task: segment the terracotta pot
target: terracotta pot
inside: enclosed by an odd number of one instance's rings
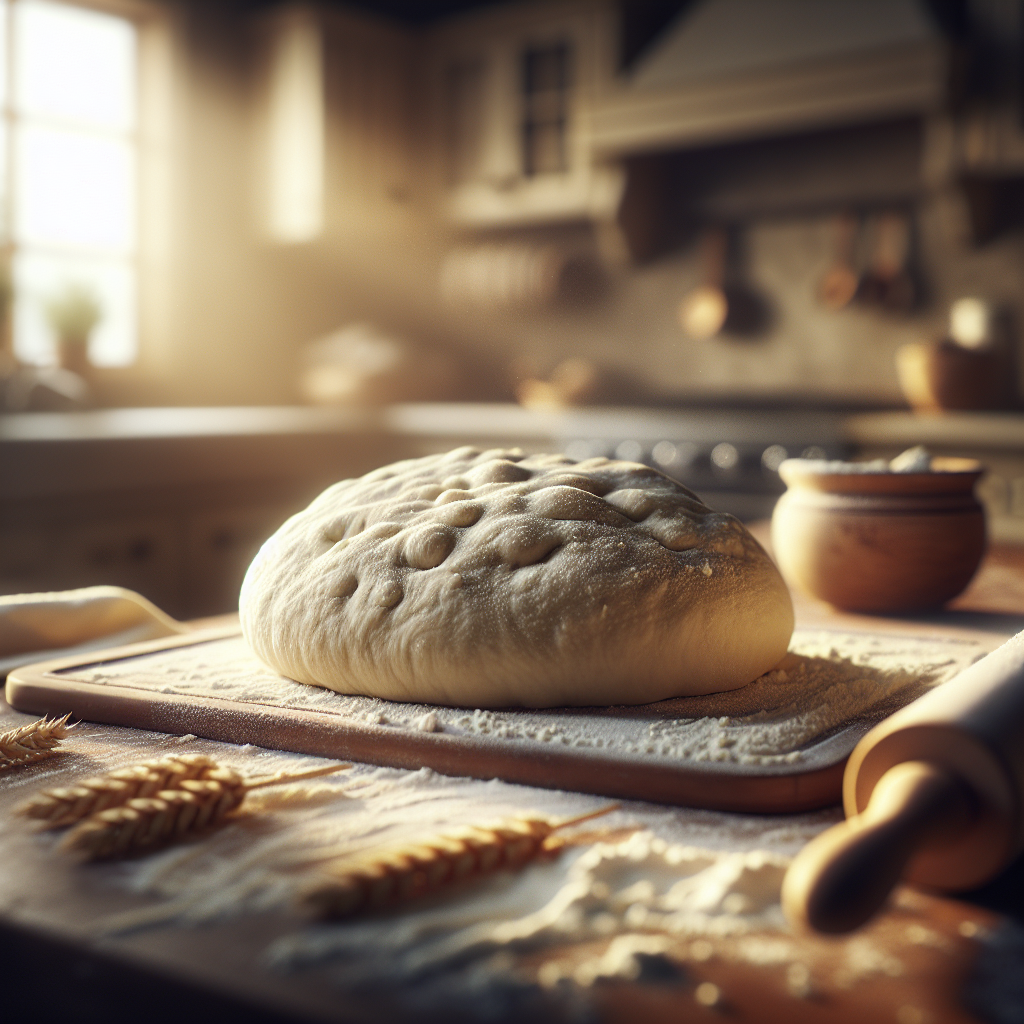
[[[846,610],[867,612],[905,612],[938,607],[961,592],[972,578],[984,554],[986,535],[984,511],[973,490],[984,469],[975,461],[966,459],[934,459],[931,473],[864,472],[834,473],[819,471],[825,464],[793,458],[782,463],[779,473],[789,488],[776,505],[772,521],[772,541],[779,566],[787,581],[809,594]]]
[[[73,372],[83,377],[88,377],[91,367],[88,356],[88,337],[63,336],[58,338],[57,346],[58,362],[62,368]]]
[[[918,412],[995,409],[1005,407],[1010,397],[1010,369],[1004,356],[994,350],[968,350],[945,341],[936,343],[912,343],[901,346],[896,353],[897,376],[904,395],[911,407]]]

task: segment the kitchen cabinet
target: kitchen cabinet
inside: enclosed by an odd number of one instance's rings
[[[429,34],[426,40],[435,175],[444,216],[462,227],[492,227],[574,220],[613,221],[637,161],[654,154],[845,127],[870,125],[937,114],[946,94],[949,58],[946,44],[925,11],[910,0],[853,4],[845,0],[828,0],[812,9],[797,0],[780,0],[771,6],[749,0],[713,0],[684,11],[627,67],[621,61],[628,7],[597,0],[563,0],[551,3],[510,4],[454,18]]]
[[[666,183],[650,180],[658,157],[759,142],[799,147],[807,135],[856,131],[900,124],[916,148],[912,193],[965,176],[963,186],[974,236],[983,241],[1007,218],[1020,218],[1016,200],[1024,150],[1016,104],[984,102],[954,116],[949,113],[951,50],[936,21],[916,0],[826,0],[810,5],[804,0],[714,0],[680,7],[677,18],[661,17],[660,32],[632,54],[629,43],[640,7],[607,0],[530,0],[484,6],[418,31],[366,13],[288,4],[253,20],[254,108],[262,155],[262,203],[272,237],[287,243],[322,237],[347,240],[422,227],[420,213],[458,229],[495,229],[588,221],[613,229],[603,237],[642,259],[645,246],[633,238],[637,195],[656,192],[648,218],[664,218]],[[859,165],[853,181],[836,185],[840,195],[820,194],[821,184],[793,184],[797,206],[901,200],[885,182],[863,182]],[[917,123],[926,125],[923,159],[917,151]],[[751,211],[707,210],[707,216],[749,216]]]
[[[586,125],[588,108],[614,73],[618,17],[612,3],[559,2],[515,5],[466,16],[435,30],[429,40],[431,121],[435,130],[434,173],[444,215],[460,226],[489,227],[606,216],[615,210],[621,191],[621,171],[592,159]]]
[[[72,589],[101,583],[122,586],[141,592],[160,607],[179,608],[181,604],[181,573],[179,565],[179,529],[172,516],[122,516],[83,521],[55,521],[45,525],[4,531],[0,555],[0,592],[7,593]]]
[[[84,522],[59,516],[42,527],[2,530],[0,549],[0,593],[58,591],[102,584],[121,586],[137,591],[168,612],[184,618],[221,614],[236,609],[242,577],[261,544],[286,518],[306,505],[305,496],[296,489],[295,500],[223,507],[215,502],[207,506],[201,493],[185,487],[180,496],[201,509],[194,514],[180,507],[163,516],[147,515],[140,507],[146,495],[119,496],[108,514]]]
[[[237,607],[239,590],[246,570],[262,544],[287,518],[304,507],[301,502],[282,501],[251,506],[212,508],[188,517],[184,524],[182,557],[184,566],[183,588],[196,615],[216,615]]]
[[[715,0],[679,7],[673,20],[669,2],[633,6],[608,0],[530,0],[482,6],[420,31],[362,12],[289,4],[253,19],[254,110],[262,146],[261,194],[270,233],[279,241],[342,239],[417,228],[424,213],[458,229],[491,229],[585,221],[611,226],[639,194],[666,187],[650,180],[651,158],[764,141],[799,147],[802,136],[901,125],[915,144],[914,195],[922,185],[941,186],[961,178],[975,240],[986,240],[1008,218],[1019,223],[1018,193],[1024,150],[1016,100],[962,104],[960,113],[949,112],[956,61],[937,20],[916,0],[772,0]],[[796,205],[813,206],[894,200],[884,183],[862,183],[859,166],[852,183],[843,182],[838,195],[820,195],[815,185]],[[657,33],[630,50],[643,7],[662,10]],[[918,153],[914,123],[926,126],[923,158]],[[659,193],[652,217],[664,217],[667,199]],[[711,217],[749,215],[750,211],[708,210]]]
[[[328,409],[235,409],[146,409],[57,414],[22,414],[0,417],[0,594],[70,589],[99,584],[120,585],[138,591],[172,615],[185,619],[236,610],[240,580],[260,544],[291,514],[301,509],[327,485],[401,457],[405,450],[383,438],[371,415]]]

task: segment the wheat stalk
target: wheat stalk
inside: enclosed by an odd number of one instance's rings
[[[73,726],[67,725],[70,714],[58,719],[44,718],[12,730],[0,734],[0,770],[32,763],[52,755],[59,744]]]
[[[340,859],[319,869],[320,877],[299,891],[297,902],[301,909],[321,918],[339,918],[383,908],[415,899],[462,880],[502,870],[518,870],[533,860],[556,851],[563,844],[552,832],[606,814],[619,807],[615,804],[592,813],[555,823],[543,818],[511,818],[489,827],[470,826],[456,832],[436,835],[419,842]]]
[[[347,764],[333,765],[296,773],[283,772],[266,778],[248,780],[232,769],[214,764],[203,769],[203,777],[180,779],[176,788],[160,790],[151,796],[132,797],[122,805],[101,810],[82,820],[66,834],[60,845],[64,851],[78,854],[84,860],[111,859],[141,852],[189,837],[220,822],[231,812],[238,808],[249,790],[323,776],[347,768]]]
[[[130,799],[152,797],[162,791],[180,789],[182,782],[207,778],[210,772],[220,767],[212,758],[198,753],[171,756],[116,770],[101,776],[85,779],[70,787],[49,789],[31,797],[17,808],[17,813],[44,822],[49,829],[68,826],[106,809],[126,804]]]

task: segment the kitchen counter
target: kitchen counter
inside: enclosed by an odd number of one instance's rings
[[[528,410],[512,404],[400,404],[375,410],[300,407],[115,409],[75,412],[0,415],[0,594],[114,583],[137,590],[180,619],[215,614],[234,607],[242,575],[262,540],[330,483],[399,459],[437,453],[463,444],[563,451],[577,458],[599,455],[648,460],[676,476],[713,506],[748,520],[768,516],[782,487],[774,468],[781,457],[811,450],[835,459],[856,454],[890,456],[915,443],[929,443],[940,454],[974,454],[991,469],[980,489],[995,538],[1024,544],[1024,416],[972,413],[923,418],[907,413],[852,414],[804,410],[698,407],[686,409],[586,408],[557,411]]]
[[[526,445],[540,451],[587,439],[595,443],[636,442],[647,455],[658,441],[684,438],[704,447],[728,440],[738,445],[780,444],[793,449],[808,438],[825,447],[842,443],[842,415],[821,412],[711,409],[667,410],[632,408],[584,408],[553,411],[529,410],[513,404],[421,403],[362,410],[302,407],[162,408],[0,415],[0,499],[78,492],[106,487],[130,487],[218,479],[236,479],[301,473],[316,461],[329,460],[335,472],[356,472],[360,458],[340,459],[344,452],[330,443],[342,439],[359,450],[368,445],[382,461],[395,449],[413,456],[468,443],[496,446]]]
[[[560,410],[529,410],[513,404],[421,403],[370,409],[303,407],[150,408],[0,415],[0,501],[183,485],[307,477],[336,479],[338,474],[361,472],[364,463],[427,454],[462,444],[527,447],[535,451],[590,448],[590,454],[612,455],[624,442],[633,458],[649,459],[659,441],[694,445],[690,458],[725,441],[758,463],[764,448],[774,445],[795,456],[810,444],[828,453],[873,452],[925,444],[942,453],[982,453],[1024,457],[1024,413],[952,413],[925,417],[908,412],[849,413],[793,409],[596,407]],[[725,486],[734,467],[723,463],[714,479]],[[672,472],[671,459],[660,463]]]
[[[938,448],[950,448],[964,450],[1002,450],[1020,453],[1024,448],[1024,413],[1008,412],[955,412],[927,415],[908,412],[885,412],[854,414],[844,419],[843,434],[850,440],[862,446],[884,445],[905,447],[921,444]]]
[[[261,543],[277,526],[335,480],[360,475],[382,464],[474,443],[488,447],[525,445],[539,452],[608,439],[613,447],[623,439],[647,451],[665,437],[705,437],[709,447],[723,438],[698,415],[622,410],[584,410],[561,413],[532,412],[513,405],[401,405],[376,411],[301,407],[94,410],[89,412],[0,415],[0,593],[70,589],[100,583],[118,584],[142,593],[179,619],[214,614],[235,608],[242,575]],[[756,435],[757,424],[748,416],[727,424],[735,437]],[[816,420],[806,425],[816,438],[827,427]]]
[[[1024,413],[1012,411],[919,414],[908,411],[851,412],[778,408],[732,408],[725,406],[662,408],[626,407],[583,407],[561,410],[538,410],[505,403],[411,403],[379,408],[352,408],[297,406],[112,408],[78,412],[0,414],[0,442],[38,442],[244,435],[320,434],[380,432],[411,435],[462,436],[470,432],[493,437],[511,436],[538,439],[586,433],[589,426],[603,432],[607,423],[624,435],[632,429],[649,438],[688,427],[700,437],[710,439],[718,422],[750,430],[757,424],[812,426],[827,439],[840,439],[865,444],[969,444],[982,447],[1020,449],[1024,444]]]
[[[844,941],[798,938],[708,937],[683,941],[684,957],[674,974],[656,951],[625,963],[628,969],[595,983],[593,973],[608,940],[513,945],[483,960],[449,959],[433,975],[410,972],[411,1004],[395,981],[368,988],[343,979],[346,957],[331,956],[329,943],[315,956],[317,930],[281,909],[240,908],[225,896],[221,915],[201,908],[176,915],[156,893],[173,868],[157,854],[128,866],[77,866],[10,813],[13,806],[36,787],[60,785],[124,764],[180,751],[211,753],[251,774],[263,774],[288,754],[110,726],[82,724],[67,743],[68,752],[31,768],[0,774],[0,933],[6,968],[5,998],[13,1018],[122,1021],[137,1019],[144,1000],[147,1020],[215,1019],[219,1021],[506,1020],[587,1012],[593,1020],[719,1020],[723,1012],[744,1020],[952,1022],[980,1020],[963,1009],[958,994],[982,947],[975,936],[1007,934],[989,909],[902,890],[891,907],[865,932]],[[1024,549],[995,547],[969,590],[948,611],[907,619],[841,615],[816,602],[797,598],[798,624],[969,640],[983,637],[987,649],[1024,626]],[[785,857],[841,815],[838,809],[788,816],[722,814],[630,802],[607,819],[582,826],[570,842],[587,849],[596,840],[621,842],[638,826],[676,843],[740,850],[766,847]],[[523,808],[557,816],[570,808],[568,794],[357,765],[347,786],[353,808],[388,819],[457,806],[489,819]],[[513,906],[499,903],[506,888],[525,898],[548,883],[558,864],[495,879],[493,900],[514,918]],[[414,906],[365,933],[399,962],[404,932],[423,919]],[[976,900],[1019,912],[1020,862]],[[176,869],[203,873],[211,839],[182,850]],[[243,862],[248,845],[267,842],[267,826],[249,823],[232,857]],[[636,926],[631,941],[657,951],[657,933]],[[3,706],[0,730],[31,720]],[[859,964],[864,981],[846,983],[839,963]],[[307,951],[283,970],[282,950]],[[231,859],[223,862],[224,890],[228,889]],[[362,960],[371,975],[384,961]],[[804,983],[808,963],[816,989]]]

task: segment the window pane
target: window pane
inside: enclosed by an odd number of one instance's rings
[[[15,77],[15,103],[19,113],[73,120],[117,130],[130,130],[135,123],[136,31],[132,23],[122,18],[44,0],[22,0],[14,7]]]
[[[9,244],[11,231],[8,221],[9,211],[8,194],[10,186],[7,157],[8,149],[8,126],[6,120],[0,120],[0,244]]]
[[[134,151],[128,142],[27,125],[16,129],[15,231],[17,242],[32,245],[80,246],[126,253],[133,248],[135,229]]]
[[[7,0],[0,0],[0,105],[7,105],[7,72],[8,48],[7,44],[8,12],[8,5]]]
[[[8,244],[10,239],[10,226],[8,222],[8,193],[9,185],[7,136],[7,121],[5,117],[0,122],[0,244]],[[4,0],[0,0],[0,109],[7,104],[7,70],[8,46],[7,33],[8,3]]]
[[[43,364],[54,363],[56,349],[53,331],[46,319],[44,307],[48,299],[58,294],[69,285],[84,285],[96,295],[103,311],[102,318],[90,337],[89,356],[94,365],[107,366],[126,365],[133,361],[137,349],[136,326],[137,321],[134,273],[127,263],[19,252],[15,254],[12,266],[16,297],[14,309],[14,345],[16,355],[25,362]]]
[[[571,67],[571,54],[567,42],[552,45],[526,48],[522,57],[523,121],[523,169],[527,176],[565,172],[568,168],[566,147],[567,139],[567,113]]]

